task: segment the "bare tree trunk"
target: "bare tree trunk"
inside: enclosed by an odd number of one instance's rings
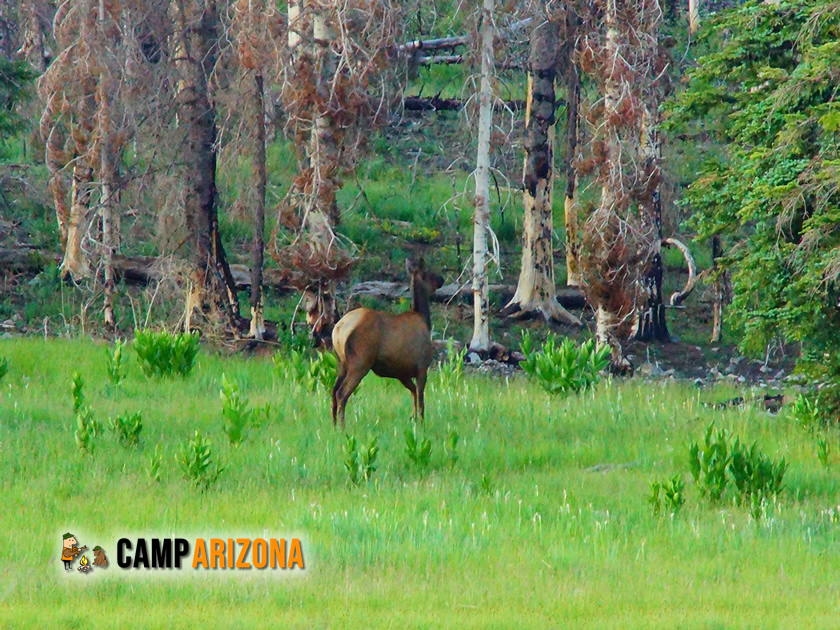
[[[315,116],[309,140],[308,155],[309,165],[312,170],[312,183],[313,197],[305,217],[310,247],[310,255],[328,267],[333,256],[333,249],[338,247],[334,230],[339,221],[336,193],[340,185],[337,179],[337,169],[339,161],[334,122],[328,111],[318,111]],[[315,68],[316,85],[315,90],[322,95],[329,94],[337,69],[337,61],[331,50],[331,44],[338,36],[329,21],[326,7],[304,0],[304,7],[312,10],[312,43],[309,52]],[[332,329],[337,321],[338,314],[334,281],[322,281],[309,286],[304,293],[304,303],[315,305],[316,310],[307,309],[307,317],[313,339],[321,345],[330,346]]]
[[[713,288],[713,329],[711,339],[711,343],[719,343],[722,339],[723,290],[724,282],[718,267],[717,260],[722,254],[721,244],[719,235],[712,236],[712,266],[715,277]]]
[[[50,56],[45,42],[43,25],[38,11],[39,7],[37,2],[27,2],[25,8],[27,14],[24,25],[23,43],[17,54],[28,60],[38,73],[41,76],[47,68]]]
[[[699,8],[700,0],[688,0],[689,6],[689,30],[692,35],[698,30],[700,25]]]
[[[113,306],[113,297],[115,285],[113,258],[118,240],[115,236],[114,207],[118,188],[117,181],[118,168],[113,144],[112,113],[112,86],[107,62],[101,61],[103,65],[99,78],[99,128],[98,132],[100,144],[100,174],[101,190],[100,209],[102,233],[102,260],[104,276],[104,317],[106,326],[112,330],[116,327]],[[99,39],[102,46],[102,55],[107,47],[105,28],[106,14],[104,0],[99,0]]]
[[[516,292],[503,311],[520,316],[539,312],[547,321],[554,319],[564,323],[580,325],[580,321],[563,308],[556,300],[553,257],[553,170],[555,123],[555,95],[556,55],[559,26],[557,22],[543,20],[541,11],[531,35],[531,70],[528,77],[528,105],[526,109],[525,160],[523,172],[523,242],[520,273]]]
[[[87,253],[81,245],[90,228],[90,204],[93,173],[85,157],[80,155],[76,159],[74,163],[72,177],[71,203],[69,215],[67,222],[67,235],[63,259],[60,267],[62,277],[69,277],[76,281],[86,278],[90,276],[90,266]]]
[[[662,210],[659,186],[661,154],[661,143],[656,114],[660,103],[654,102],[644,104],[641,129],[640,148],[642,160],[642,169],[654,182],[649,207],[643,209],[652,223],[657,237],[653,245],[653,254],[650,265],[644,279],[644,283],[648,298],[646,306],[638,315],[634,339],[638,341],[649,341],[653,340],[668,341],[670,337],[667,327],[662,290],[664,270],[662,256]]]
[[[604,115],[607,136],[605,140],[607,156],[606,160],[610,167],[609,174],[603,179],[600,204],[596,214],[601,216],[593,215],[590,228],[597,232],[607,248],[616,240],[618,229],[618,192],[622,186],[620,140],[616,126],[608,122],[618,117],[618,107],[621,97],[621,84],[616,72],[610,72],[605,82],[604,93]],[[626,372],[632,368],[624,355],[618,331],[623,322],[620,312],[621,302],[615,303],[612,293],[615,289],[607,284],[607,293],[598,295],[592,302],[596,309],[596,343],[600,346],[608,346],[611,351],[611,369],[616,372]],[[617,0],[607,0],[605,19],[607,28],[605,49],[608,58],[614,59],[620,56]]]
[[[116,175],[118,167],[116,163],[114,153],[107,135],[102,138],[101,160],[100,169],[102,190],[100,203],[101,207],[102,237],[102,260],[104,276],[104,289],[105,299],[104,310],[105,324],[112,329],[116,328],[113,307],[113,296],[116,286],[113,264],[113,257],[118,244],[117,229],[114,218],[117,193]],[[101,112],[102,117],[109,113]],[[104,124],[110,124],[110,120]]]
[[[562,48],[567,99],[566,140],[566,151],[564,161],[566,184],[564,204],[566,248],[567,286],[577,287],[581,284],[579,263],[580,241],[579,210],[576,198],[577,172],[575,165],[579,133],[579,112],[581,83],[579,70],[573,56],[577,34],[578,18],[571,12],[567,15],[566,28],[567,39]]]
[[[60,245],[63,252],[66,248],[69,228],[70,209],[67,204],[67,188],[63,173],[65,162],[64,155],[66,138],[59,127],[51,124],[51,113],[56,109],[56,104],[59,99],[55,93],[45,97],[48,101],[40,123],[40,133],[45,145],[45,161],[50,174],[49,186],[56,212],[56,219],[60,237]]]
[[[494,26],[493,22],[495,0],[484,0],[481,18],[481,74],[479,98],[479,125],[477,159],[475,178],[475,204],[473,258],[474,330],[470,346],[470,350],[485,351],[490,348],[488,285],[487,269],[488,263],[487,238],[490,211],[489,200],[491,135],[493,118],[493,91],[494,59],[493,46]]]
[[[198,307],[205,315],[221,313],[234,333],[240,329],[240,322],[234,284],[221,242],[216,204],[216,130],[215,111],[210,99],[207,78],[215,62],[213,48],[217,39],[218,19],[215,0],[185,0],[182,4],[176,5],[177,43],[176,66],[179,72],[179,117],[186,134],[184,154],[185,172],[183,193],[186,224],[189,232],[193,267],[190,295],[188,300],[186,326],[190,327],[193,310]]]
[[[263,77],[260,70],[256,70],[252,87],[255,123],[253,143],[254,153],[252,166],[254,187],[254,235],[251,277],[251,311],[250,336],[256,339],[262,339],[265,332],[263,309],[263,272],[266,184],[267,180],[266,169],[266,139]]]

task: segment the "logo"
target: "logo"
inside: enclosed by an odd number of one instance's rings
[[[104,549],[98,545],[93,548],[94,559],[92,563],[88,560],[87,555],[81,555],[88,547],[86,546],[79,547],[76,537],[72,533],[68,532],[63,535],[63,546],[61,558],[64,565],[65,571],[73,571],[72,563],[81,554],[78,564],[77,571],[81,573],[86,574],[93,571],[94,566],[101,568],[107,568],[108,564]]]
[[[252,570],[282,573],[302,572],[306,569],[303,544],[299,538],[239,537],[186,538],[174,537],[168,538],[122,537],[115,539],[117,573],[136,573],[138,569],[149,570],[190,570],[194,571],[211,570]],[[97,545],[93,548],[93,561],[83,554],[89,547],[80,545],[75,536],[69,532],[63,535],[62,559],[66,571],[72,571],[74,561],[78,558],[77,572],[86,574],[98,569],[108,568],[109,564],[104,547]]]

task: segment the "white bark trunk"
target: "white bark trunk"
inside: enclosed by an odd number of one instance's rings
[[[61,273],[62,277],[70,276],[73,280],[79,280],[90,276],[90,267],[87,254],[82,245],[90,226],[89,216],[90,190],[92,178],[91,170],[84,158],[79,156],[74,164],[72,179],[72,198],[69,216],[67,224],[67,236],[63,260],[61,264]]]
[[[475,202],[473,261],[474,329],[470,350],[482,351],[490,348],[489,328],[489,310],[487,261],[488,257],[487,242],[487,232],[489,227],[490,145],[493,117],[493,87],[492,83],[494,71],[493,34],[494,0],[484,0],[483,4],[481,34],[481,75],[479,99],[479,126],[477,160],[475,176]]]
[[[113,296],[115,288],[113,257],[117,241],[115,234],[114,210],[116,190],[116,171],[115,154],[112,137],[112,114],[111,110],[112,98],[109,71],[106,65],[101,72],[99,79],[99,95],[100,178],[102,188],[100,206],[102,233],[102,260],[104,271],[104,315],[106,326],[113,330],[115,326],[115,319],[113,307]],[[106,17],[104,2],[100,0],[99,7],[100,42],[105,46],[105,21]]]
[[[617,334],[620,323],[618,316],[604,307],[603,305],[599,305],[596,310],[596,343],[598,347],[607,346],[611,349],[611,370],[617,372],[624,372],[630,369],[630,362],[624,357],[620,340]]]
[[[691,34],[695,33],[699,29],[700,23],[699,8],[699,4],[700,0],[689,0],[689,29]]]

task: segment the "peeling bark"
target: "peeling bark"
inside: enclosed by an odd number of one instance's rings
[[[575,164],[579,134],[579,115],[581,80],[579,70],[573,56],[579,19],[570,12],[567,16],[566,28],[567,40],[561,50],[567,98],[566,121],[566,149],[564,161],[566,184],[564,200],[565,233],[566,245],[567,287],[577,287],[581,284],[579,263],[580,243],[579,209],[576,198],[577,172]]]
[[[661,144],[655,112],[658,108],[658,103],[646,103],[643,112],[640,145],[642,161],[642,169],[653,182],[654,187],[648,207],[642,208],[648,221],[652,223],[657,237],[653,245],[653,254],[643,282],[647,293],[647,303],[637,315],[634,339],[638,341],[670,341],[667,325],[662,291],[664,270],[661,250],[662,228],[662,207],[659,186],[661,154]]]
[[[621,323],[619,316],[612,310],[607,308],[603,305],[599,305],[596,310],[596,316],[595,321],[596,325],[595,338],[598,347],[606,346],[610,348],[610,372],[617,374],[625,374],[632,371],[632,366],[624,356],[620,337],[618,333]]]
[[[60,268],[62,277],[78,281],[89,277],[91,272],[87,251],[82,247],[83,240],[87,235],[90,228],[90,205],[93,171],[83,156],[78,156],[73,166],[71,196],[71,204],[67,224],[67,235],[65,244],[64,255]]]
[[[564,309],[556,300],[552,243],[553,233],[553,197],[555,114],[556,105],[555,100],[556,52],[558,41],[559,23],[551,21],[537,20],[531,36],[530,71],[528,78],[528,105],[526,109],[525,149],[526,153],[523,171],[523,241],[519,280],[516,292],[503,311],[511,315],[521,316],[538,312],[548,321],[553,319],[568,324],[581,325],[580,320]]]

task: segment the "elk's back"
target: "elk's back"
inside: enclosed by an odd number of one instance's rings
[[[396,315],[370,309],[360,308],[347,313],[333,329],[333,346],[340,361],[349,365],[358,363],[381,376],[398,378],[416,376],[418,371],[428,368],[433,357],[430,333],[422,316],[412,311]]]

